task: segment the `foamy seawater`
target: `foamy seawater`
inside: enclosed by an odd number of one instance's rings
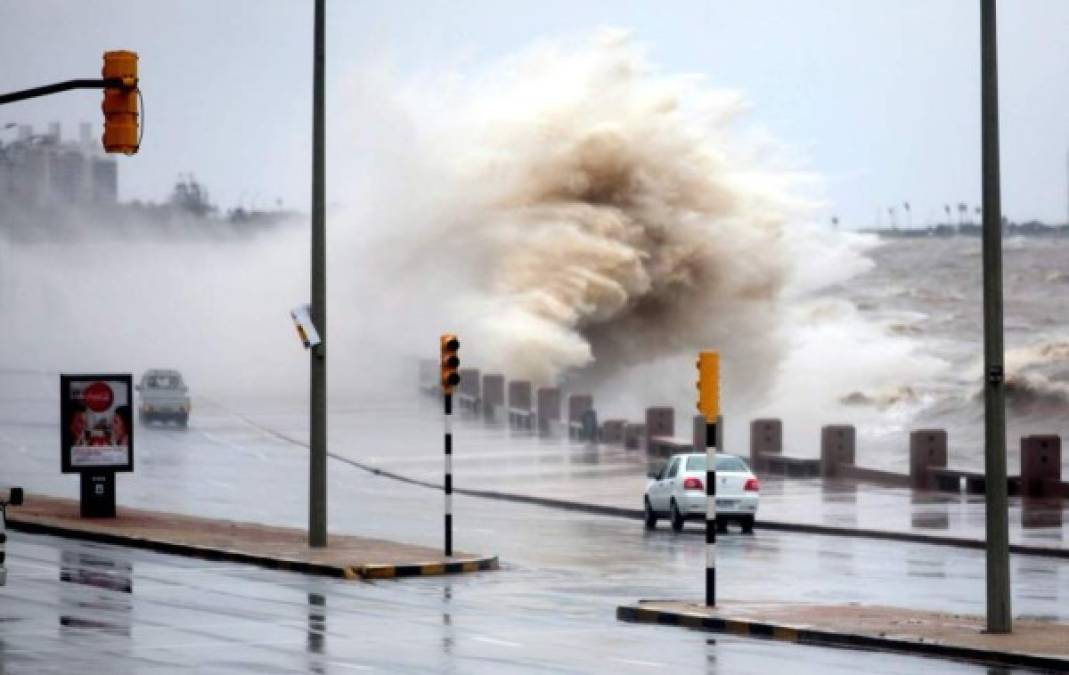
[[[868,254],[876,265],[868,272],[828,292],[855,305],[864,319],[878,326],[887,338],[911,341],[916,360],[936,359],[946,366],[919,371],[902,362],[904,376],[883,389],[866,388],[863,373],[858,373],[858,390],[844,393],[844,401],[863,418],[876,413],[890,420],[901,417],[904,424],[885,433],[868,429],[869,444],[886,450],[864,454],[878,461],[901,461],[905,451],[904,428],[937,427],[949,430],[953,464],[981,468],[983,461],[983,401],[982,396],[983,326],[981,240],[975,237],[885,239]],[[1004,241],[1004,294],[1009,470],[1017,474],[1020,436],[1054,432],[1066,438],[1069,429],[1069,238],[1016,237]]]

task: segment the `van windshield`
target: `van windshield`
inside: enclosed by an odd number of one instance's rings
[[[149,388],[164,389],[178,389],[181,384],[181,378],[176,375],[154,375],[146,378],[146,385]]]

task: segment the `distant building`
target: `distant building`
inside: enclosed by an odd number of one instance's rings
[[[31,125],[21,125],[15,140],[6,144],[0,136],[0,205],[34,209],[50,206],[113,205],[117,200],[118,173],[116,160],[104,155],[97,144],[92,143],[90,127],[86,124],[80,125],[80,142],[62,141],[60,124],[52,123],[47,134],[35,134]]]

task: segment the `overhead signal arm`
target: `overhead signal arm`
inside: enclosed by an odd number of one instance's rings
[[[102,108],[104,115],[104,131],[102,142],[106,152],[131,155],[137,152],[140,144],[139,107],[140,91],[138,87],[138,55],[134,52],[121,50],[105,52],[101,79],[76,79],[0,95],[0,105],[77,89],[104,89]]]

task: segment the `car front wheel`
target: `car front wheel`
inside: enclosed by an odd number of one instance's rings
[[[670,514],[671,526],[674,531],[678,532],[682,530],[684,525],[684,519],[682,515],[679,511],[676,503],[673,499],[670,506]]]
[[[647,497],[644,501],[644,523],[646,528],[651,530],[656,528],[657,520],[657,516],[652,507]]]

